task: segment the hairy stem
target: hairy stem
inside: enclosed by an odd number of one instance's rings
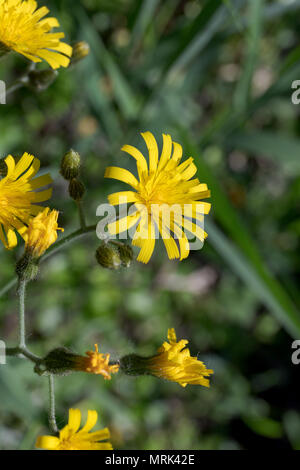
[[[55,392],[54,381],[54,377],[52,374],[48,376],[49,384],[49,416],[48,414],[49,424],[50,428],[53,433],[57,433],[58,431],[56,420],[55,411]]]
[[[85,216],[82,204],[83,203],[79,200],[80,201],[76,201],[76,203],[78,210],[80,222],[81,229],[85,229],[86,227],[86,223]]]
[[[6,351],[6,355],[9,356],[22,356],[28,359],[34,363],[37,364],[41,362],[42,360],[42,358],[32,353],[27,347],[25,348],[16,347],[14,348],[7,348]]]
[[[25,280],[21,280],[20,279],[18,288],[19,302],[19,348],[22,349],[26,350],[25,329],[25,298],[26,286],[26,282]]]

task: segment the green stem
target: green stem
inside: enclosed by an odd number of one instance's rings
[[[18,288],[19,302],[19,348],[22,350],[26,350],[25,329],[25,298],[26,286],[26,282],[25,280],[21,280],[20,279]]]
[[[9,356],[19,356],[21,355],[30,360],[36,364],[40,363],[42,360],[42,358],[32,353],[27,347],[25,348],[16,347],[14,348],[7,348],[6,351],[6,355]]]
[[[10,95],[12,93],[17,90],[21,88],[25,85],[25,82],[21,81],[18,81],[6,89],[6,96]]]
[[[80,222],[81,229],[83,229],[83,231],[86,227],[86,223],[85,216],[81,200],[77,201],[76,202],[76,203],[78,210]]]
[[[49,416],[48,414],[49,424],[50,428],[53,433],[58,433],[58,430],[56,422],[55,409],[55,393],[54,378],[52,374],[51,373],[48,377],[49,383]]]
[[[80,229],[73,232],[69,235],[63,238],[58,242],[51,246],[47,251],[45,255],[41,257],[40,262],[44,261],[50,256],[58,251],[65,245],[75,240],[80,237],[89,233],[96,230],[96,225],[92,225],[84,228],[80,228]],[[4,296],[9,290],[15,286],[17,282],[17,278],[14,278],[5,285],[0,291],[0,298]]]

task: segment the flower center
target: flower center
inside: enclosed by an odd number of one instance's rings
[[[141,181],[138,190],[141,204],[145,205],[150,214],[152,204],[153,205],[163,205],[165,204],[171,206],[174,204],[183,203],[186,195],[186,190],[182,186],[182,181],[173,171],[161,171],[158,175],[150,176],[147,181]]]

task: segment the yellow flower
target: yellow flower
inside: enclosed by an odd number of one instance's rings
[[[46,435],[47,436],[38,436],[36,443],[36,447],[48,450],[112,450],[112,446],[110,442],[101,442],[110,439],[110,433],[107,427],[99,431],[89,432],[96,425],[98,417],[97,411],[89,409],[86,423],[81,430],[79,430],[81,421],[81,413],[79,409],[69,409],[69,422],[59,433],[59,437]]]
[[[78,370],[95,374],[100,374],[106,379],[111,380],[111,374],[119,372],[119,365],[117,364],[110,365],[109,362],[110,358],[110,354],[103,354],[98,352],[98,346],[99,345],[95,344],[95,351],[86,351],[87,357],[81,356],[76,356],[76,359],[74,361],[76,365],[75,368]]]
[[[35,217],[30,220],[25,238],[26,244],[25,242],[26,251],[30,253],[33,256],[37,258],[41,257],[44,253],[57,239],[57,230],[65,231],[63,229],[58,227],[57,218],[58,220],[58,211],[54,210],[50,211],[47,207],[43,212],[41,212]]]
[[[160,158],[157,143],[152,133],[146,132],[141,134],[145,141],[149,154],[149,165],[141,152],[133,146],[125,145],[122,150],[129,153],[136,161],[139,180],[128,170],[116,167],[106,168],[105,177],[119,180],[130,185],[135,191],[124,191],[111,194],[108,198],[110,204],[114,206],[126,203],[134,203],[132,213],[108,225],[109,233],[113,235],[126,231],[138,224],[133,239],[132,244],[139,247],[140,251],[137,260],[147,264],[152,255],[158,233],[163,239],[169,258],[182,260],[188,256],[190,251],[189,244],[185,231],[191,233],[203,242],[207,235],[198,223],[203,221],[203,215],[209,213],[211,204],[199,200],[211,197],[206,184],[201,184],[197,178],[193,178],[197,171],[192,157],[180,164],[182,156],[182,146],[172,140],[171,136],[163,134],[163,146]]]
[[[53,69],[57,69],[61,66],[68,67],[73,49],[67,44],[59,40],[65,36],[64,33],[51,33],[52,28],[58,27],[59,23],[57,19],[52,17],[44,18],[49,12],[48,8],[44,7],[38,8],[37,2],[33,0],[0,0],[0,50],[14,50],[34,62],[41,62],[43,59],[48,62]]]
[[[47,200],[51,197],[52,189],[48,189],[37,192],[33,191],[51,183],[52,180],[49,174],[44,175],[33,179],[40,167],[40,161],[29,153],[25,153],[16,165],[14,158],[10,154],[5,160],[7,167],[7,174],[4,178],[0,179],[0,239],[6,248],[11,249],[17,245],[17,240],[16,231],[24,238],[31,218],[44,210],[44,207],[33,204],[42,202]]]
[[[213,370],[207,369],[203,362],[199,361],[196,357],[192,357],[188,348],[184,348],[188,344],[188,340],[183,340],[177,341],[175,330],[173,328],[168,330],[168,342],[164,342],[161,348],[158,349],[158,354],[147,360],[147,367],[152,375],[179,383],[183,388],[188,384],[202,385],[208,387],[209,387],[209,381],[206,377],[213,374]]]

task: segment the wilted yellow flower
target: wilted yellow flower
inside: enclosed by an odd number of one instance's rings
[[[61,66],[68,67],[72,53],[72,47],[60,40],[65,37],[64,33],[51,33],[52,28],[58,27],[59,23],[57,19],[52,17],[44,18],[49,12],[48,8],[44,7],[38,8],[37,2],[33,0],[0,0],[0,51],[13,50],[19,53],[34,62],[41,62],[43,59],[48,62],[53,69],[57,69]]]
[[[0,179],[0,239],[6,248],[11,249],[17,245],[17,241],[16,230],[24,239],[31,218],[43,211],[44,207],[33,204],[46,201],[51,197],[52,189],[48,189],[37,192],[34,191],[47,185],[52,182],[50,175],[48,174],[34,178],[40,167],[40,161],[29,153],[25,153],[16,165],[14,158],[10,154],[5,160],[7,167],[7,174],[4,178]]]
[[[99,353],[97,344],[95,344],[95,351],[86,351],[87,357],[81,356],[76,356],[76,359],[74,359],[75,367],[78,370],[95,374],[100,374],[106,379],[111,380],[111,374],[119,372],[119,365],[117,364],[110,365],[109,362],[110,358],[110,354],[105,354]]]
[[[92,428],[96,425],[98,417],[97,411],[89,409],[86,424],[79,431],[81,420],[81,413],[79,409],[69,409],[69,422],[59,433],[59,437],[46,435],[47,436],[38,436],[35,447],[48,450],[112,450],[112,446],[110,442],[101,442],[110,439],[110,433],[107,427],[98,431],[90,432]]]
[[[171,136],[163,134],[163,146],[160,158],[157,143],[152,133],[146,132],[141,134],[145,141],[149,154],[149,165],[141,152],[133,146],[126,145],[121,149],[130,154],[136,161],[137,165],[138,179],[128,170],[116,167],[106,168],[105,177],[119,180],[130,185],[135,191],[124,191],[111,194],[108,198],[111,205],[115,206],[127,203],[134,203],[131,213],[108,225],[109,233],[113,235],[126,231],[137,225],[132,244],[141,248],[137,260],[146,264],[151,257],[154,249],[156,239],[159,233],[163,240],[170,259],[180,258],[181,260],[187,257],[190,251],[188,239],[185,232],[191,233],[203,243],[207,235],[198,222],[203,222],[203,215],[209,213],[211,204],[199,200],[211,197],[206,184],[201,184],[198,178],[193,178],[197,171],[192,157],[180,164],[182,156],[182,146],[172,140]]]
[[[37,216],[30,220],[25,238],[26,244],[25,243],[26,251],[28,252],[33,256],[37,258],[41,257],[44,253],[57,239],[57,231],[59,230],[64,231],[64,229],[58,227],[57,219],[58,219],[59,212],[55,210],[50,211],[47,207],[43,212],[40,212]]]
[[[175,330],[173,328],[168,330],[168,342],[164,342],[161,348],[158,349],[158,354],[147,360],[147,369],[155,376],[179,383],[183,388],[188,384],[202,385],[208,387],[209,387],[209,381],[206,377],[213,374],[213,370],[207,369],[203,362],[199,361],[196,357],[192,357],[188,348],[184,348],[188,344],[188,340],[183,340],[177,341]]]

